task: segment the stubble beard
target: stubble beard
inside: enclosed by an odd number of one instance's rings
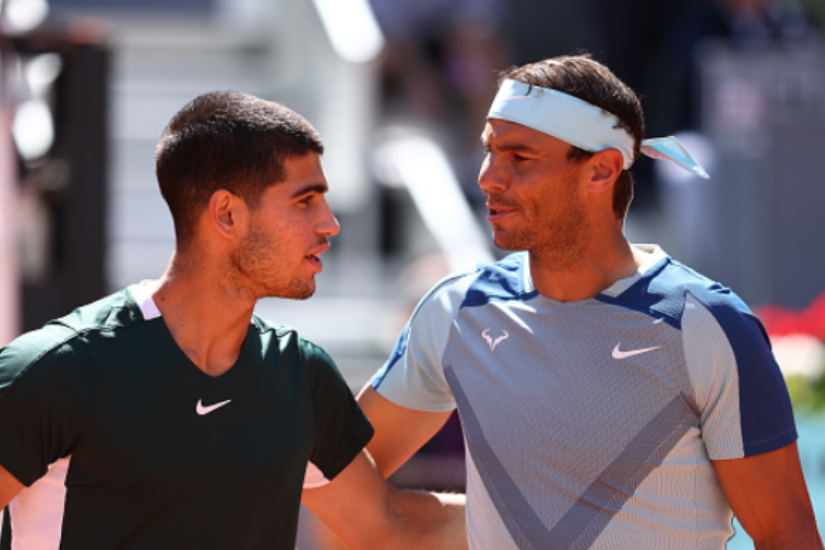
[[[589,226],[584,218],[565,219],[557,223],[549,224],[545,231],[549,232],[546,238],[537,242],[533,247],[528,248],[532,261],[538,266],[553,272],[562,272],[570,270],[584,260],[589,231]]]
[[[313,296],[315,289],[315,282],[313,277],[306,281],[294,277],[286,281],[278,281],[277,277],[284,267],[277,259],[277,249],[265,232],[253,229],[231,260],[231,268],[233,272],[233,283],[241,293],[257,300],[266,297],[276,297],[290,299],[303,300]]]
[[[527,228],[507,233],[503,232],[494,236],[494,241],[497,246],[505,250],[526,250],[530,252],[531,260],[548,271],[560,272],[569,270],[585,258],[587,244],[590,233],[590,225],[584,213],[584,209],[578,201],[570,199],[552,219],[542,219],[538,216],[528,224]]]

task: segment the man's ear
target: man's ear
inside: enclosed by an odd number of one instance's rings
[[[589,159],[589,174],[588,191],[595,192],[601,192],[611,188],[623,170],[624,159],[621,153],[617,150],[612,148],[597,152]]]
[[[225,189],[219,189],[212,194],[209,201],[207,211],[208,222],[218,234],[230,239],[235,238],[245,230],[245,226],[248,218],[248,208],[245,202],[238,196]]]

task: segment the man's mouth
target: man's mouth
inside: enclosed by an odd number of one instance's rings
[[[330,246],[329,242],[324,242],[324,243],[313,249],[309,252],[308,256],[319,256],[329,250]]]
[[[323,263],[321,259],[320,260],[320,255],[328,251],[330,247],[330,243],[326,242],[322,245],[310,251],[305,257],[312,265],[316,272],[320,272],[323,267]]]
[[[515,208],[508,206],[496,204],[489,204],[489,202],[487,206],[488,210],[488,221],[494,221],[499,220],[508,215],[515,212]]]
[[[323,262],[318,256],[314,255],[307,255],[306,258],[316,272],[320,272],[323,268]]]

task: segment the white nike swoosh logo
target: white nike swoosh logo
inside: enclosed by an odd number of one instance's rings
[[[230,399],[207,406],[203,406],[202,400],[199,400],[196,406],[196,413],[201,416],[206,415],[230,403],[232,399]]]
[[[661,346],[658,346],[640,349],[621,351],[620,348],[621,343],[618,343],[615,347],[612,352],[612,357],[616,359],[625,359],[637,355],[645,353],[656,350],[661,348]]]

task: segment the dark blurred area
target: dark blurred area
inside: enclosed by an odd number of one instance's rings
[[[16,150],[13,160],[17,179],[19,202],[17,212],[20,244],[18,261],[21,292],[21,331],[37,328],[49,319],[63,315],[78,305],[97,299],[106,291],[104,270],[108,143],[108,87],[109,51],[96,27],[79,21],[73,24],[59,25],[44,24],[27,33],[7,32],[0,36],[2,63],[2,94],[4,107],[13,113],[13,134]]]

